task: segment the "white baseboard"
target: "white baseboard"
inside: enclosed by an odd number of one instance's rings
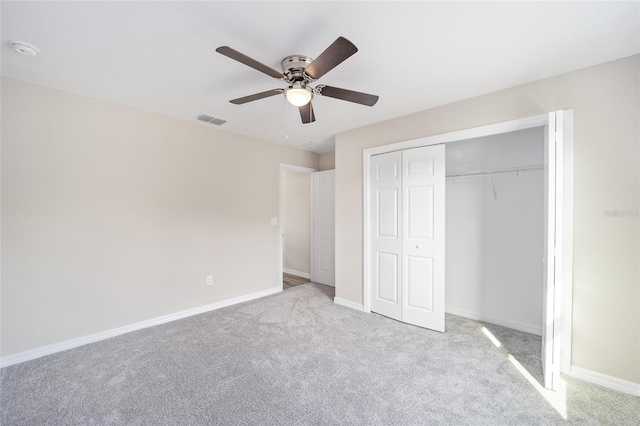
[[[283,268],[283,272],[289,274],[304,278],[309,279],[311,279],[311,274],[309,273],[302,272],[286,268]]]
[[[498,319],[479,314],[462,309],[454,308],[456,307],[447,306],[445,308],[445,312],[455,315],[475,320],[497,325],[540,336],[541,334],[541,326],[537,326]]]
[[[77,347],[96,342],[127,333],[138,330],[162,324],[199,314],[219,309],[274,294],[282,291],[282,287],[277,287],[270,289],[229,299],[203,306],[190,309],[124,326],[52,344],[22,352],[5,356],[0,359],[0,367],[5,367]]]
[[[364,309],[363,305],[358,303],[352,302],[348,300],[336,297],[334,297],[334,302],[335,304],[349,308],[363,312],[365,310]]]
[[[600,373],[579,367],[573,366],[571,368],[571,376],[578,379],[605,387],[628,394],[640,397],[640,384]]]

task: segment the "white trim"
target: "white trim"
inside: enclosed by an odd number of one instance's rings
[[[312,281],[314,281],[314,246],[315,248],[314,239],[314,222],[315,218],[314,209],[314,181],[316,171],[309,174],[309,181],[310,189],[309,187],[310,201],[310,212],[309,233],[310,237],[309,264],[310,269],[309,278]]]
[[[285,169],[297,172],[309,173],[313,173],[319,171],[316,169],[302,166],[292,165],[284,163],[280,163],[280,170]]]
[[[284,236],[283,203],[283,181],[282,177],[284,169],[300,172],[309,173],[310,179],[310,208],[311,216],[310,221],[311,225],[310,234],[310,260],[311,272],[309,279],[313,280],[313,210],[313,173],[318,171],[317,169],[306,167],[293,165],[284,163],[279,163],[278,204],[278,219],[279,241],[279,250],[277,270],[278,275],[277,279],[280,283],[281,288],[284,289],[283,279],[282,279],[284,271],[284,249],[283,240]]]
[[[370,186],[370,165],[372,153],[369,152],[369,148],[363,151],[363,235],[363,312],[367,313],[371,312],[370,308],[371,304],[370,295],[370,278],[369,274],[370,244]]]
[[[480,321],[520,331],[536,335],[541,336],[541,326],[539,325],[533,326],[533,325],[503,320],[487,316],[462,309],[459,309],[454,307],[446,306],[445,311],[447,313],[462,317],[468,318],[473,320]]]
[[[617,391],[636,396],[640,396],[640,384],[600,373],[583,368],[574,366],[571,366],[571,376],[577,379],[612,389]]]
[[[369,214],[370,216],[369,187],[370,157],[374,155],[401,150],[488,136],[536,127],[542,127],[548,123],[548,113],[535,116],[432,136],[369,148],[363,150],[363,312],[370,312],[369,242],[370,237]],[[564,110],[565,123],[564,130],[564,143],[565,155],[563,163],[564,167],[563,202],[565,210],[563,217],[563,241],[562,314],[562,332],[565,338],[561,340],[561,372],[566,373],[570,365],[571,355],[571,335],[572,319],[571,314],[572,296],[573,242],[573,146],[574,142],[573,133],[573,110]]]
[[[48,345],[0,358],[0,365],[2,368],[48,355],[110,338],[149,327],[155,326],[196,315],[267,296],[283,291],[281,287],[276,287],[269,289],[254,293],[225,300],[211,304],[182,311],[108,330],[60,342]]]
[[[293,275],[304,278],[309,279],[311,279],[311,275],[310,273],[302,272],[294,270],[287,268],[283,268],[283,272],[288,274]]]
[[[564,110],[563,118],[564,122],[563,131],[563,184],[562,189],[563,193],[562,242],[562,261],[563,265],[562,274],[562,308],[561,325],[560,372],[566,374],[570,374],[571,366],[572,331],[572,300],[573,266],[573,200],[574,178],[574,110]]]
[[[458,141],[494,135],[536,127],[544,126],[548,120],[548,114],[541,115],[483,126],[458,131],[405,141],[390,144],[366,149],[362,152],[368,156],[408,149],[438,144]]]
[[[342,306],[362,312],[364,309],[362,304],[357,303],[344,299],[336,297],[334,299],[334,303],[338,305]]]

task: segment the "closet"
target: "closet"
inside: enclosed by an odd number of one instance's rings
[[[544,127],[537,127],[518,131],[450,143],[446,147],[446,244],[445,289],[446,311],[453,314],[539,335],[542,331],[544,212]]]
[[[572,179],[569,171],[565,176],[565,160],[572,171],[571,152],[565,157],[565,137],[572,147],[573,111],[554,111],[547,114],[365,149],[363,153],[363,214],[364,312],[372,311],[401,321],[445,332],[445,308],[450,313],[527,332],[541,335],[541,357],[545,388],[558,390],[561,355],[564,362],[569,359],[570,345],[564,346],[561,354],[561,337],[570,334],[570,328],[562,329],[563,293],[568,288],[567,310],[570,306],[570,266],[565,269],[565,255],[570,265],[571,250],[562,243],[571,239],[571,229],[562,227],[565,220],[571,223],[571,187],[564,184],[564,178]],[[566,277],[569,287],[562,284]]]
[[[542,322],[544,183],[544,127],[538,127],[519,131],[454,142],[443,144],[384,153],[372,156],[370,162],[370,184],[371,237],[370,272],[372,289],[371,310],[394,319],[444,332],[444,311],[465,317],[540,335]],[[442,287],[435,284],[439,281],[445,282]]]

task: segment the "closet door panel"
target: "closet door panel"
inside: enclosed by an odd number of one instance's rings
[[[407,305],[412,308],[416,308],[432,312],[433,310],[433,295],[434,291],[433,286],[433,259],[424,257],[412,256],[407,256],[407,268],[408,282],[413,284],[420,283],[420,285],[410,285],[408,289]]]
[[[397,238],[399,237],[398,218],[399,207],[398,202],[399,197],[397,188],[377,189],[377,204],[378,220],[377,237]]]
[[[403,151],[403,188],[404,198],[402,220],[404,225],[403,232],[403,286],[402,321],[439,331],[444,331],[444,250],[445,236],[444,232],[445,198],[445,145],[435,145]]]
[[[408,206],[411,213],[408,218],[408,238],[433,240],[433,226],[434,220],[433,216],[434,204],[434,186],[417,186],[407,189]]]
[[[393,152],[372,157],[370,165],[370,201],[371,221],[370,226],[371,244],[370,248],[371,304],[371,311],[379,313],[397,320],[401,320],[402,298],[402,218],[401,214],[402,198],[401,152]]]
[[[562,231],[561,227],[563,210],[562,199],[563,111],[549,112],[548,124],[545,128],[545,135],[544,226],[543,287],[543,317],[541,355],[544,383],[545,388],[557,391],[560,385],[560,350],[561,344],[560,325],[557,319],[562,317],[561,284],[562,272],[561,268],[562,242]]]
[[[399,304],[398,277],[398,255],[394,253],[377,252],[377,258],[378,268],[377,275],[379,279],[378,294],[375,296],[382,301],[390,302],[396,305]]]

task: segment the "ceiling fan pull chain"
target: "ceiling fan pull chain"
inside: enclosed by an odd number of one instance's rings
[[[288,140],[289,140],[288,124],[289,106],[289,102],[285,102],[284,124],[285,126],[285,139]]]

